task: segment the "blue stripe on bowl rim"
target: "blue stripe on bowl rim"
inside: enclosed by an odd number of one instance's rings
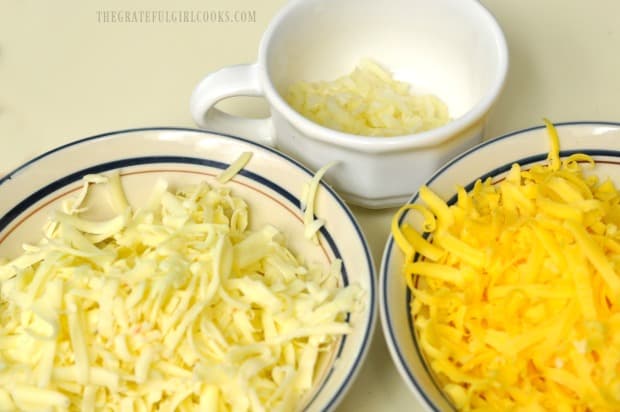
[[[390,260],[392,251],[395,249],[393,235],[390,234],[385,247],[380,270],[380,290],[382,297],[381,308],[385,315],[385,328],[389,333],[384,337],[389,340],[400,365],[411,383],[430,409],[436,412],[442,411],[427,395],[409,367],[402,352],[398,346],[387,302],[387,264]],[[425,184],[429,186],[453,165],[483,148],[508,138],[535,130],[544,129],[546,126],[536,126],[529,128],[518,130],[481,143],[458,155],[438,169]],[[406,309],[409,330],[417,357],[421,359],[425,372],[430,376],[434,386],[446,401],[451,405],[453,404],[439,387],[428,364],[419,347],[409,307],[412,295],[407,287],[404,298],[404,304]],[[467,184],[463,189],[470,191],[477,180],[501,175],[509,171],[514,162],[524,166],[543,161],[547,159],[547,153],[543,153],[525,157],[505,164],[495,168]],[[616,157],[620,159],[620,150],[592,149],[559,150],[560,157],[565,157],[577,153],[584,153],[594,157]],[[576,121],[576,122],[553,123],[556,128],[568,126],[578,126],[583,125],[620,127],[620,123],[616,122]],[[419,192],[415,192],[407,204],[412,204],[418,201]],[[446,203],[450,205],[456,201],[458,195],[454,194]],[[408,213],[404,212],[397,223],[402,224]],[[453,411],[457,410],[452,406]]]
[[[168,163],[203,165],[224,170],[230,164],[206,158],[179,156],[143,156],[101,163],[70,174],[54,181],[25,198],[0,218],[0,231],[4,230],[10,223],[24,211],[45,196],[82,178],[83,174],[98,173],[130,165],[161,163]],[[341,384],[324,408],[325,411],[331,410],[338,404],[357,375],[369,349],[376,321],[376,280],[374,262],[366,239],[356,219],[347,205],[331,186],[322,180],[318,183],[337,202],[341,209],[345,212],[363,245],[365,261],[368,269],[370,290],[368,290],[369,318],[364,333],[362,343],[351,368]],[[60,151],[96,140],[102,140],[121,134],[170,131],[187,132],[217,136],[242,142],[270,152],[303,171],[311,178],[315,175],[310,169],[291,157],[275,149],[242,137],[216,132],[191,128],[171,127],[146,127],[120,130],[79,139],[52,149],[24,163],[0,179],[0,193],[3,185],[23,170],[35,166],[38,161]],[[242,169],[239,174],[270,188],[286,199],[297,209],[301,209],[301,201],[288,191],[270,180],[258,174]],[[340,251],[324,225],[320,230],[336,258],[341,258]],[[323,380],[321,385],[307,404],[304,410],[308,410],[314,400],[320,394],[331,377],[334,370],[334,363]],[[342,339],[336,354],[336,359],[341,355],[346,339],[346,334]],[[342,272],[344,285],[348,285],[348,275],[343,261]]]

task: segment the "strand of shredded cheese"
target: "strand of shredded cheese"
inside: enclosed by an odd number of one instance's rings
[[[547,163],[523,170],[515,164],[502,182],[478,181],[469,194],[459,187],[457,203],[450,206],[424,186],[419,192],[426,206],[406,206],[393,217],[392,230],[395,241],[407,257],[404,272],[413,294],[411,311],[421,348],[438,382],[457,408],[464,411],[512,410],[616,411],[620,409],[620,205],[620,193],[610,180],[601,180],[593,174],[585,174],[580,162],[593,166],[593,160],[585,154],[574,155],[562,160],[559,155],[559,138],[552,124],[545,120],[551,144]],[[420,230],[432,235],[427,239],[407,222],[399,224],[403,212],[409,209],[436,216],[437,226]]]
[[[251,158],[253,154],[252,152],[243,152],[240,156],[223,171],[217,176],[217,181],[222,184],[228,182],[244,168]]]
[[[302,193],[300,197],[301,205],[301,209],[303,210],[304,232],[305,238],[312,239],[316,242],[318,242],[317,234],[321,227],[325,225],[325,220],[320,218],[315,219],[315,204],[320,182],[327,171],[339,162],[335,161],[329,163],[318,170],[313,177],[302,189]]]
[[[366,296],[357,284],[339,288],[340,266],[334,265],[327,269],[305,263],[285,247],[283,234],[271,226],[249,231],[249,206],[241,199],[233,196],[227,187],[210,188],[205,182],[169,191],[167,183],[159,181],[144,208],[131,210],[124,193],[118,173],[108,177],[88,176],[78,197],[53,216],[53,223],[46,226],[46,236],[40,243],[26,247],[23,255],[2,262],[0,275],[0,410],[169,411],[207,410],[220,411],[288,411],[298,409],[315,384],[340,335],[351,332],[345,314],[360,310]],[[117,216],[105,221],[91,221],[82,216],[89,189],[94,183],[107,185],[110,203]],[[231,170],[248,160],[246,155]]]

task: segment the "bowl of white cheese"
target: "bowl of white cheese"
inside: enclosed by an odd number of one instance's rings
[[[190,109],[195,122],[202,128],[247,136],[278,148],[316,170],[331,161],[341,162],[338,169],[325,178],[348,202],[370,208],[392,207],[403,203],[443,163],[481,140],[488,115],[503,88],[508,68],[508,52],[503,32],[494,17],[477,0],[389,0],[380,2],[368,0],[295,0],[286,4],[273,19],[262,37],[256,63],[229,66],[208,74],[197,85],[192,93]],[[242,95],[265,97],[270,110],[270,117],[263,119],[248,119],[225,113],[214,107],[219,100]]]
[[[375,321],[375,279],[372,259],[361,229],[345,204],[323,180],[317,175],[277,151],[240,138],[189,129],[159,128],[119,131],[82,139],[43,154],[0,179],[0,410],[44,410],[53,409],[100,410],[105,407],[132,410],[303,410],[314,411],[333,410],[351,385],[367,353]]]

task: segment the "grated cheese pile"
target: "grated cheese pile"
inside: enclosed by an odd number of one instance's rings
[[[432,94],[418,95],[411,93],[409,84],[395,80],[390,73],[371,60],[363,59],[352,73],[330,82],[323,81],[312,83],[302,81],[292,84],[287,91],[286,100],[298,113],[319,124],[343,132],[365,136],[393,136],[410,134],[429,130],[444,125],[450,120],[447,107],[441,100]]]
[[[249,206],[225,187],[211,187],[204,183],[182,187],[173,192],[164,180],[157,182],[145,207],[133,211],[125,197],[118,174],[107,176],[86,176],[81,194],[64,204],[44,230],[44,239],[35,245],[24,245],[24,253],[0,266],[0,410],[73,411],[268,411],[290,411],[298,409],[330,360],[339,337],[352,329],[345,319],[347,313],[361,309],[364,293],[358,285],[339,288],[340,262],[336,260],[330,268],[304,263],[286,247],[284,235],[271,226],[249,231]],[[88,220],[82,203],[96,184],[105,185],[115,216],[105,221]]]
[[[612,181],[584,172],[595,164],[589,156],[577,153],[562,160],[559,156],[559,139],[553,126],[546,122],[552,145],[547,162],[524,171],[516,163],[501,182],[477,181],[469,194],[460,186],[456,203],[450,206],[425,186],[419,193],[426,206],[406,205],[394,218],[391,228],[396,241],[407,257],[404,273],[412,293],[411,311],[420,346],[439,384],[457,409],[465,411],[501,410],[506,411],[619,411],[620,404],[620,193]],[[428,239],[407,223],[398,228],[398,219],[406,208],[421,213]]]

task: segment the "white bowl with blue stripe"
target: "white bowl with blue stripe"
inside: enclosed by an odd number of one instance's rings
[[[113,132],[79,140],[47,152],[0,178],[0,256],[9,257],[18,255],[24,242],[34,243],[41,238],[43,224],[52,211],[57,210],[62,200],[80,190],[82,176],[91,173],[106,173],[119,169],[128,199],[133,205],[140,205],[148,196],[157,178],[164,178],[172,187],[202,180],[215,185],[215,177],[245,152],[250,151],[253,155],[249,163],[227,184],[235,194],[248,202],[252,229],[268,223],[278,228],[287,238],[287,246],[310,261],[327,264],[338,257],[343,261],[341,285],[357,282],[367,291],[367,304],[362,312],[349,315],[354,332],[341,338],[328,366],[322,370],[304,408],[305,412],[334,410],[353,382],[368,352],[376,318],[376,293],[374,267],[370,251],[361,229],[348,207],[330,187],[322,182],[316,198],[316,215],[327,222],[320,232],[318,245],[305,238],[299,198],[304,184],[312,178],[313,172],[278,151],[240,138],[191,129],[169,128],[147,128]]]
[[[420,351],[410,312],[411,296],[401,270],[405,258],[390,235],[383,253],[379,277],[379,310],[383,331],[391,356],[402,378],[418,401],[427,411],[446,411],[455,410],[434,380],[430,368]],[[427,182],[427,186],[450,204],[456,202],[456,185],[464,186],[469,191],[477,179],[490,177],[496,180],[502,179],[513,163],[519,163],[524,169],[536,163],[544,163],[550,149],[549,138],[544,126],[540,126],[515,132],[484,142],[453,159],[436,172]],[[602,178],[608,177],[620,187],[620,123],[600,122],[571,122],[556,124],[560,140],[560,156],[564,157],[577,152],[589,154],[596,161],[596,167],[590,171]],[[420,203],[419,194],[415,193],[408,203]],[[404,213],[400,223],[408,219],[408,213]]]

